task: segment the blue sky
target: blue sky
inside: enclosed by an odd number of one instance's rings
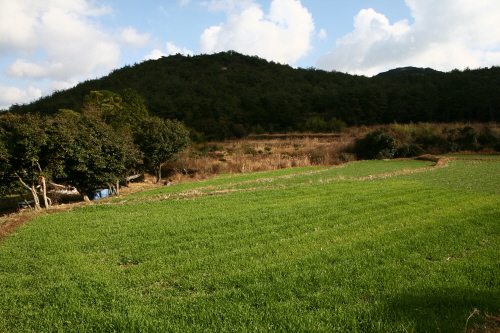
[[[16,103],[26,103],[59,89],[68,88],[83,80],[107,75],[111,70],[146,60],[177,53],[196,55],[231,50],[298,67],[313,67],[369,76],[393,68],[406,66],[429,67],[444,71],[500,65],[500,0],[228,0],[0,0],[0,110]]]

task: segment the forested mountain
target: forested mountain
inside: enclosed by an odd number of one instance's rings
[[[382,77],[386,78],[403,76],[414,75],[418,75],[433,74],[439,71],[437,71],[431,68],[423,68],[411,67],[412,66],[408,67],[392,69],[388,71],[380,73],[375,76],[379,78]]]
[[[395,75],[382,75],[370,78],[314,69],[297,69],[253,56],[248,56],[231,51],[210,55],[188,56],[176,55],[143,62],[115,70],[103,78],[82,82],[73,88],[55,93],[29,104],[11,106],[9,111],[13,113],[31,113],[52,114],[61,109],[79,110],[83,108],[84,97],[91,91],[106,90],[117,93],[131,87],[141,95],[150,114],[166,118],[175,118],[182,121],[203,139],[221,139],[233,136],[243,136],[247,133],[297,131],[327,132],[337,130],[344,125],[367,125],[397,122],[452,122],[459,121],[484,122],[500,120],[500,67],[460,71],[456,70],[446,73],[431,70],[419,71],[400,71]]]

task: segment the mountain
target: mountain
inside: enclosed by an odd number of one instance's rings
[[[119,94],[125,88],[132,88],[142,96],[150,114],[166,118],[180,119],[202,139],[216,140],[253,133],[273,133],[295,131],[326,132],[338,130],[344,125],[368,125],[389,123],[428,122],[483,122],[500,120],[500,67],[444,73],[428,69],[398,69],[370,78],[337,72],[328,72],[312,68],[304,69],[267,61],[258,57],[244,55],[231,51],[209,55],[189,56],[175,55],[147,61],[114,70],[108,75],[99,79],[85,81],[70,89],[59,91],[28,104],[12,106],[9,111],[13,113],[30,113],[52,114],[61,109],[82,110],[85,95],[94,90],[108,90]],[[426,75],[405,75],[414,72]]]
[[[388,71],[380,73],[374,76],[374,77],[385,78],[390,78],[402,76],[413,75],[420,75],[433,74],[439,72],[431,68],[423,68],[413,67],[409,66],[411,67],[407,67],[392,69]]]

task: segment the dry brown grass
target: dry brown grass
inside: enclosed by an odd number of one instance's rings
[[[203,180],[219,174],[266,171],[294,167],[304,167],[318,165],[338,165],[355,160],[355,156],[349,153],[356,139],[364,137],[368,133],[381,129],[391,132],[398,142],[404,142],[410,137],[432,135],[448,136],[449,130],[471,126],[479,133],[485,127],[489,127],[500,135],[500,128],[498,123],[473,124],[455,123],[448,124],[432,123],[420,123],[416,124],[397,124],[353,127],[347,128],[341,133],[328,133],[324,134],[306,133],[273,134],[251,135],[243,139],[215,142],[194,146],[185,151],[175,163],[168,163],[164,165],[164,174],[175,182],[181,182]],[[440,150],[432,151],[431,147],[428,153],[433,154],[441,154]]]
[[[466,323],[465,332],[468,333],[500,333],[500,316],[494,316],[487,314],[481,314],[476,308],[471,314],[467,321],[475,319],[480,321],[473,324],[469,327]]]
[[[244,139],[205,144],[192,147],[184,152],[175,163],[168,163],[164,166],[164,170],[174,182],[182,182],[192,180],[202,180],[220,174],[254,172],[274,170],[295,167],[305,167],[317,165],[338,165],[353,160],[354,156],[344,152],[353,144],[356,137],[347,132],[340,134],[307,134],[267,135],[253,135]]]

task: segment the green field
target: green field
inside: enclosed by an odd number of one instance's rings
[[[486,314],[498,316],[500,311],[500,161],[456,160],[441,168],[430,168],[430,161],[366,161],[333,168],[288,170],[222,177],[202,182],[176,185],[123,198],[110,199],[68,212],[41,216],[19,229],[0,245],[0,332],[464,332],[480,323]]]

